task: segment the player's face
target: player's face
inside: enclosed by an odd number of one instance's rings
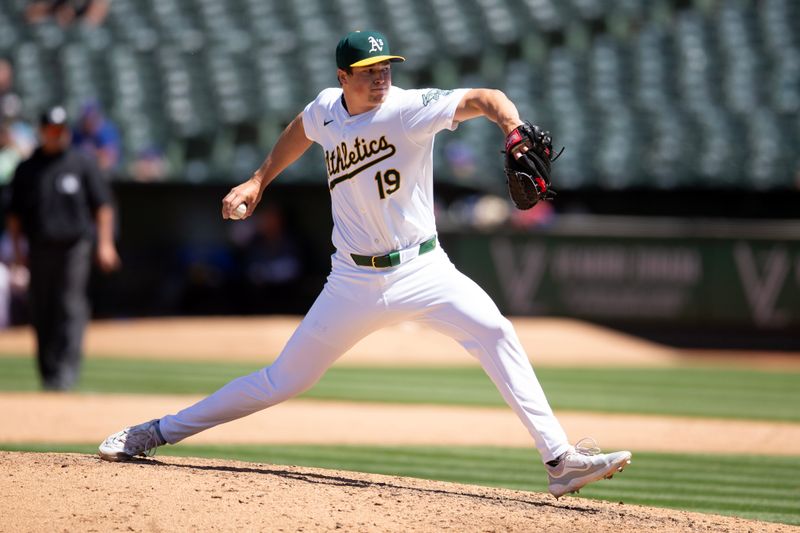
[[[391,68],[389,60],[364,67],[353,67],[351,75],[340,69],[339,77],[349,106],[370,109],[382,104],[386,98],[391,84]]]

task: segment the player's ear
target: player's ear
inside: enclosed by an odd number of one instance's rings
[[[346,72],[342,69],[337,69],[337,76],[340,86],[344,85],[345,84],[346,76]]]

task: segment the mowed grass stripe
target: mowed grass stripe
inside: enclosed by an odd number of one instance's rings
[[[250,373],[258,369],[257,365],[237,363],[193,362],[111,359],[98,358],[85,360],[79,390],[89,392],[112,393],[171,394],[209,394],[234,378]],[[0,358],[0,390],[19,391],[39,389],[34,360],[30,358]]]
[[[680,491],[685,497],[718,498],[727,499],[731,496],[746,496],[751,499],[764,498],[777,505],[796,505],[796,501],[784,491],[787,482],[769,488],[755,487],[749,484],[744,490],[739,486],[720,485],[708,479],[688,478],[679,482],[675,481],[670,482],[659,478],[642,479],[638,482],[630,483],[628,489],[632,491],[645,489],[657,481],[660,487],[668,488],[674,491]],[[748,482],[746,478],[740,479],[727,479],[726,483]]]
[[[726,490],[726,484],[731,482],[748,481],[748,490],[755,492],[767,492],[780,489],[795,479],[790,476],[770,476],[766,480],[763,471],[760,477],[739,472],[725,475],[713,472],[699,471],[691,474],[663,475],[653,471],[652,478],[642,477],[643,482],[650,482],[658,479],[659,482],[665,484],[673,484],[677,486],[682,484],[693,485],[703,484],[720,487],[722,491]]]
[[[751,476],[755,477],[764,476],[765,470],[770,473],[769,478],[783,478],[790,479],[800,477],[800,471],[782,469],[785,463],[778,456],[760,455],[745,456],[731,455],[718,455],[712,463],[718,467],[716,471],[707,465],[705,455],[678,455],[682,458],[682,462],[676,462],[672,455],[654,456],[650,462],[661,470],[668,470],[664,475],[669,476],[672,472],[676,475],[686,475],[696,472],[702,472],[706,475],[710,474],[729,475],[734,472],[738,475]]]
[[[663,454],[634,452],[633,464],[613,480],[596,483],[581,491],[581,497],[721,514],[800,525],[800,477],[771,476],[775,472],[800,472],[800,457],[691,455],[687,454]],[[159,449],[159,455],[170,455],[224,458],[270,464],[285,464],[406,476],[542,492],[546,491],[546,474],[534,451],[516,448],[326,446],[195,446],[183,444]],[[39,445],[0,445],[0,449],[36,451],[67,451],[96,454],[96,445]],[[771,490],[754,487],[751,472],[744,472],[758,464],[762,465],[762,478],[770,478]],[[690,465],[694,476],[679,480],[665,480],[666,475],[673,469],[685,469]]]
[[[763,390],[763,388],[756,388],[746,391],[739,389],[739,385],[733,380],[724,384],[715,383],[711,384],[688,385],[679,383],[672,383],[670,389],[653,388],[663,385],[663,379],[657,384],[640,383],[633,381],[626,384],[626,391],[636,394],[648,394],[652,396],[672,396],[675,392],[685,395],[689,395],[694,400],[702,400],[712,398],[724,394],[733,397],[742,397],[764,399],[781,398],[790,391],[791,386],[781,387],[771,390]],[[550,385],[554,387],[562,388],[566,390],[579,388],[579,392],[588,392],[606,389],[610,387],[618,386],[618,382],[604,383],[584,382],[577,379],[568,378],[567,380],[560,380],[552,379]],[[546,382],[551,376],[548,370],[541,379]],[[733,387],[737,387],[734,391]]]
[[[800,421],[800,372],[762,372],[725,369],[688,368],[680,369],[604,369],[544,368],[537,372],[552,406],[557,409],[773,420]],[[488,378],[480,368],[360,368],[343,367],[332,369],[303,397],[330,400],[498,407],[506,405]],[[209,394],[234,378],[258,370],[258,365],[234,363],[117,360],[94,358],[86,361],[80,390],[95,392],[190,394]],[[21,357],[1,357],[0,362],[0,391],[37,390],[38,384],[33,359]]]
[[[680,493],[676,492],[647,494],[647,505],[693,510],[708,512],[707,509],[714,509],[714,513],[743,516],[755,516],[749,513],[755,513],[759,516],[764,515],[781,515],[790,516],[797,513],[797,501],[786,497],[781,501],[770,498],[758,498],[746,493],[741,493],[717,496],[711,495],[704,495],[700,492],[695,490],[684,492],[679,489]],[[622,501],[633,503],[642,495],[642,491],[649,491],[653,487],[630,487],[626,489],[607,488],[605,483],[601,483],[596,486],[589,487],[593,492],[591,497],[597,499],[613,500],[618,498]],[[800,523],[800,518],[788,518],[780,521],[790,523]],[[609,484],[615,483],[616,478]]]
[[[783,513],[788,514],[797,513],[797,500],[785,495],[781,498],[765,497],[743,492],[724,494],[705,494],[695,488],[683,491],[679,488],[675,489],[659,485],[663,492],[646,495],[648,500],[660,506],[659,502],[665,502],[668,507],[674,504],[685,509],[712,507],[732,511],[738,509],[745,509],[775,513]],[[643,486],[634,483],[622,489],[608,488],[607,484],[600,483],[597,487],[593,487],[597,497],[603,499],[610,498],[613,491],[613,497],[619,497],[627,501],[631,498],[636,498],[644,491],[649,491],[653,485]]]
[[[783,472],[769,469],[769,467],[758,469],[739,468],[734,466],[724,471],[712,471],[706,468],[699,470],[695,467],[682,469],[681,465],[665,464],[661,468],[668,471],[658,475],[664,480],[687,481],[699,478],[714,480],[716,482],[723,483],[727,480],[733,478],[738,479],[745,478],[749,479],[755,484],[767,487],[772,486],[773,480],[779,482],[789,481],[798,477],[798,472]],[[765,469],[769,472],[769,476],[765,476]],[[735,471],[735,474],[730,472]]]

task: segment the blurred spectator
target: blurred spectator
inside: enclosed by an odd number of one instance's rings
[[[4,185],[9,181],[14,170],[20,161],[27,158],[33,151],[36,141],[33,128],[21,119],[22,105],[20,97],[15,93],[13,88],[14,80],[13,68],[10,62],[4,58],[0,58],[0,185]]]
[[[178,313],[190,315],[218,313],[223,314],[230,313],[238,303],[228,295],[231,295],[230,285],[235,278],[235,261],[230,248],[221,244],[186,240],[177,250],[177,268],[169,277],[168,281],[169,291],[178,295]]]
[[[28,158],[33,152],[36,147],[37,143],[36,133],[32,126],[27,122],[19,118],[7,117],[6,119],[0,118],[0,119],[7,127],[9,137],[8,141],[15,151],[21,155],[22,159]]]
[[[14,76],[12,64],[6,58],[0,58],[0,114],[5,116],[17,109],[21,108],[20,98],[14,91]]]
[[[519,228],[529,228],[545,226],[552,224],[557,215],[552,202],[542,201],[531,209],[527,210],[521,210],[513,209],[511,213],[511,226]]]
[[[149,147],[136,154],[135,160],[131,163],[129,171],[134,181],[141,182],[152,182],[163,181],[168,175],[168,162],[162,150],[156,147]]]
[[[6,184],[10,179],[19,163],[24,159],[24,155],[15,145],[12,138],[10,125],[4,121],[0,123],[0,185]]]
[[[11,294],[10,271],[5,263],[0,263],[0,329],[4,329],[10,325]]]
[[[4,263],[0,262],[0,329],[6,329],[10,324],[11,298],[11,279],[9,267]]]
[[[98,26],[102,24],[108,12],[109,0],[33,0],[28,3],[25,12],[27,22],[35,24],[52,18],[62,27],[66,27],[72,24],[77,20],[89,26]]]
[[[449,220],[461,228],[469,227],[483,230],[490,230],[504,224],[509,218],[511,209],[509,199],[490,194],[471,194],[455,199],[448,208]]]
[[[270,203],[262,203],[251,219],[233,227],[239,233],[241,265],[246,286],[241,292],[247,296],[245,303],[249,313],[303,313],[306,309],[307,303],[304,298],[303,279],[305,264],[304,253],[297,239],[288,231],[284,213],[278,204]]]
[[[104,114],[98,102],[91,101],[85,104],[81,112],[77,125],[73,131],[72,144],[95,158],[100,169],[108,178],[117,168],[119,163],[121,150],[121,141],[118,129]]]
[[[474,177],[477,171],[477,167],[475,151],[469,144],[458,139],[453,139],[446,144],[444,154],[446,160],[449,166],[449,169],[453,176],[459,179],[468,179]]]
[[[43,114],[40,123],[41,144],[31,157],[19,165],[11,182],[7,227],[13,246],[14,265],[28,265],[30,273],[30,303],[37,341],[37,356],[43,388],[50,390],[69,390],[76,384],[81,366],[83,334],[90,315],[87,289],[93,250],[100,268],[105,271],[117,269],[120,263],[113,237],[114,213],[111,203],[111,191],[93,160],[70,147],[70,135],[66,112],[62,107],[56,107]],[[27,238],[28,251],[23,248],[23,236]]]
[[[29,322],[27,295],[30,276],[26,266],[15,262],[12,250],[12,242],[7,232],[0,239],[0,329],[13,325],[24,324]]]

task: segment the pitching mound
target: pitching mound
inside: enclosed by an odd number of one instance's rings
[[[797,531],[787,526],[733,518],[586,500],[568,497],[556,501],[550,495],[367,474],[205,459],[164,457],[123,464],[102,462],[95,456],[67,454],[0,453],[0,508],[15,510],[3,516],[3,531],[198,531],[424,531],[607,531],[615,533],[649,531]]]

